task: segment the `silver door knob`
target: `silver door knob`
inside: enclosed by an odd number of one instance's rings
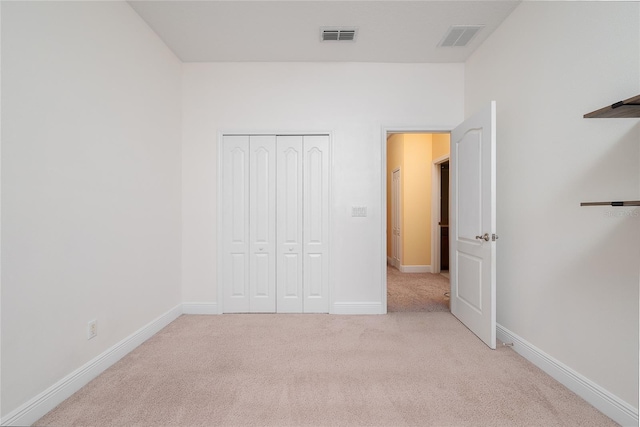
[[[485,235],[479,236],[475,236],[476,239],[481,240],[489,241],[490,239],[490,237],[488,233],[483,234]]]
[[[263,248],[261,247],[258,249],[261,251],[263,251]]]
[[[290,246],[289,251],[292,251],[294,249],[291,247]]]

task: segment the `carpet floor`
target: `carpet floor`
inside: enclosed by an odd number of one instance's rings
[[[450,311],[449,297],[444,294],[450,291],[449,279],[439,274],[425,273],[403,273],[394,267],[387,266],[387,312],[419,312]]]
[[[183,315],[118,362],[37,422],[38,426],[544,426],[612,426],[617,424],[506,346],[492,352],[451,314],[446,312],[404,313],[363,316],[249,314],[210,316]]]

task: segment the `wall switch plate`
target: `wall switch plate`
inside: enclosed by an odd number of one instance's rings
[[[367,207],[365,206],[352,206],[351,216],[354,217],[367,217]]]
[[[97,336],[97,320],[93,320],[88,323],[87,335],[87,339],[89,340]]]

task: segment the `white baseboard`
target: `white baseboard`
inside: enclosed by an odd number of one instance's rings
[[[638,426],[639,418],[638,410],[621,399],[544,352],[504,327],[497,324],[497,338],[501,341],[507,343],[513,343],[513,349],[518,353],[568,388],[607,416],[623,426]]]
[[[157,318],[65,377],[27,402],[5,416],[0,422],[1,426],[20,426],[31,425],[104,371],[181,315],[182,311],[182,303]]]
[[[353,315],[359,315],[364,314],[368,315],[375,314],[383,314],[387,311],[382,311],[382,304],[378,302],[337,302],[333,304],[333,310],[330,314]]]
[[[204,303],[189,302],[182,304],[182,314],[201,315],[210,315],[219,314],[218,310],[218,306],[216,302]]]
[[[399,269],[402,273],[431,273],[432,269],[431,265],[401,265]]]

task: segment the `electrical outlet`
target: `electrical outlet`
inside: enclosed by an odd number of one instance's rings
[[[87,339],[89,340],[97,336],[97,320],[93,320],[88,323],[87,335]]]

